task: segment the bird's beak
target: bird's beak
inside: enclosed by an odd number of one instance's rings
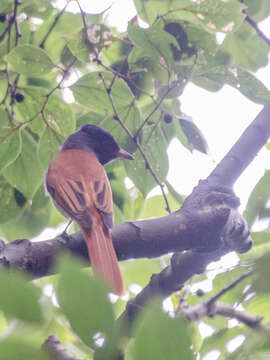
[[[117,155],[117,157],[126,159],[130,160],[134,160],[134,158],[131,154],[126,151],[122,149],[120,149]]]

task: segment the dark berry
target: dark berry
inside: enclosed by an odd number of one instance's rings
[[[0,13],[0,22],[3,23],[5,22],[7,18],[5,13]]]
[[[20,191],[15,188],[14,189],[14,197],[16,202],[19,207],[23,207],[24,206],[26,202],[26,198],[25,197]]]
[[[198,289],[196,292],[196,295],[200,297],[202,297],[204,295],[204,291],[202,289]]]
[[[171,115],[167,113],[166,113],[163,118],[164,122],[168,124],[171,123],[173,118],[172,115]]]
[[[24,94],[20,92],[18,92],[15,94],[15,98],[18,103],[19,103],[23,102],[24,98]]]

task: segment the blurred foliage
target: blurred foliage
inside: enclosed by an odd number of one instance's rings
[[[163,216],[167,214],[163,196],[151,193],[157,184],[136,144],[117,120],[117,116],[133,135],[137,132],[137,139],[152,169],[160,183],[164,183],[171,209],[177,211],[184,199],[184,195],[177,193],[167,179],[169,164],[167,150],[172,139],[176,139],[190,151],[197,150],[207,154],[207,133],[202,134],[199,124],[194,122],[190,116],[182,113],[180,99],[190,81],[208,91],[215,92],[227,84],[255,103],[264,104],[270,97],[269,91],[253,72],[268,64],[269,47],[245,19],[245,11],[257,22],[270,16],[269,0],[220,1],[216,0],[193,1],[189,0],[133,0],[138,15],[130,21],[124,33],[108,25],[106,19],[109,9],[99,14],[85,14],[85,25],[81,14],[59,10],[51,0],[0,0],[0,235],[6,240],[35,236],[48,226],[55,227],[65,220],[52,205],[43,188],[43,177],[49,162],[57,152],[64,138],[85,123],[98,124],[111,132],[122,147],[134,154],[135,162],[119,161],[106,166],[113,190],[116,222]],[[213,277],[210,271],[189,281],[185,289],[170,297],[171,313],[162,312],[158,303],[150,305],[140,316],[133,330],[133,340],[119,339],[115,319],[124,309],[127,299],[134,297],[139,290],[148,283],[152,274],[162,270],[158,259],[142,259],[121,264],[126,286],[126,296],[110,302],[103,286],[95,281],[88,272],[80,270],[74,261],[63,259],[59,266],[60,275],[33,282],[17,274],[0,272],[0,360],[47,359],[46,355],[40,351],[41,345],[49,334],[55,334],[74,356],[91,359],[106,337],[107,351],[106,360],[112,357],[119,341],[126,354],[126,359],[187,359],[200,358],[214,350],[219,351],[218,359],[268,359],[270,352],[269,336],[258,336],[241,323],[230,325],[224,317],[206,318],[191,326],[173,315],[179,304],[194,306],[211,297],[249,269],[256,268],[256,273],[226,293],[222,298],[225,303],[263,317],[265,325],[270,323],[269,255],[264,255],[270,251],[269,215],[270,179],[267,170],[250,195],[244,214],[250,225],[260,223],[262,231],[253,231],[254,247],[250,252],[242,255],[236,268],[217,271]],[[206,283],[211,286],[204,291],[193,290]],[[234,351],[229,351],[228,344],[234,341],[237,345]],[[207,337],[201,329],[202,324],[210,330]],[[217,40],[221,32],[224,37],[223,42]],[[240,335],[244,343],[237,341]]]

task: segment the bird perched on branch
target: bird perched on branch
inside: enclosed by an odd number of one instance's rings
[[[61,212],[66,217],[76,221],[82,232],[87,245],[89,256],[93,270],[109,287],[111,291],[119,295],[123,293],[124,287],[122,278],[112,240],[111,231],[113,224],[113,206],[112,193],[109,181],[103,165],[117,158],[133,159],[132,155],[120,148],[114,138],[110,133],[98,126],[91,124],[81,126],[80,130],[72,134],[65,140],[59,153],[55,158],[51,160],[48,170],[45,176],[45,185],[56,206]]]

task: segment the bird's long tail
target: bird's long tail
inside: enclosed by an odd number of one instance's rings
[[[101,278],[109,287],[112,292],[119,295],[123,294],[124,290],[124,285],[117,258],[113,244],[111,235],[110,231],[103,225],[99,226],[93,226],[89,229],[81,229],[85,240],[87,245],[88,251],[89,256],[93,270],[97,276]]]

